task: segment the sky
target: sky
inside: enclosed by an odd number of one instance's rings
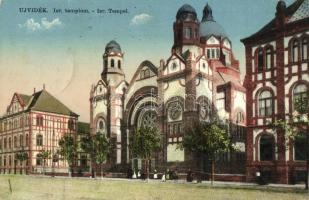
[[[15,92],[31,95],[35,87],[37,92],[42,89],[44,83],[47,90],[71,109],[80,115],[79,120],[89,122],[89,98],[91,85],[98,81],[103,68],[102,56],[106,45],[110,40],[115,40],[120,44],[124,54],[124,63],[123,68],[129,83],[136,69],[142,61],[148,60],[158,66],[160,59],[169,59],[173,42],[173,24],[178,9],[184,4],[191,4],[195,9],[201,21],[203,9],[207,2],[212,8],[214,19],[224,28],[232,42],[232,46],[235,57],[240,61],[240,67],[243,78],[245,71],[245,56],[244,47],[240,40],[253,34],[274,17],[277,0],[197,0],[191,1],[187,0],[130,0],[117,0],[111,1],[103,0],[0,0],[0,116],[4,114]],[[88,9],[89,13],[66,13],[64,9]],[[38,8],[46,8],[47,12],[23,12],[24,8],[36,8],[32,11],[40,10]],[[123,13],[109,13],[108,9],[126,11]],[[287,5],[291,4],[294,0],[286,0]],[[60,10],[63,12],[54,12],[54,9]],[[98,9],[105,12],[97,13]]]

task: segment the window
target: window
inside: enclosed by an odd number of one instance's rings
[[[111,59],[111,67],[114,67],[115,66],[115,62],[114,59]]]
[[[305,134],[301,133],[299,134],[297,134],[294,141],[294,160],[300,160],[302,161],[306,160],[306,138]]]
[[[260,141],[260,160],[263,161],[269,161],[273,160],[274,156],[274,140],[272,136],[267,134],[265,134],[261,136]]]
[[[271,69],[272,65],[272,50],[269,46],[266,50],[266,69]]]
[[[236,119],[236,123],[243,123],[244,121],[244,114],[241,112],[237,112]]]
[[[14,136],[14,148],[18,147],[17,146],[17,136]]]
[[[294,110],[298,111],[300,113],[305,113],[307,111],[308,107],[308,90],[306,85],[304,84],[300,84],[296,86],[293,91],[293,102]]]
[[[215,51],[215,49],[211,49],[211,58],[216,58]]]
[[[118,60],[118,68],[121,69],[121,62],[122,61]]]
[[[21,146],[23,146],[23,135],[20,135],[19,140],[20,147]]]
[[[68,129],[71,130],[75,130],[75,126],[73,125],[75,125],[73,120],[71,119],[69,119],[68,122]]]
[[[260,93],[258,101],[259,109],[259,116],[263,117],[264,116],[268,116],[272,115],[273,107],[273,101],[272,94],[268,91],[264,91]]]
[[[2,139],[0,139],[0,150],[2,150]]]
[[[104,67],[108,67],[108,60],[106,60],[108,59],[104,60]]]
[[[298,41],[295,39],[292,44],[292,62],[297,62],[298,60]]]
[[[257,59],[258,63],[258,72],[259,72],[263,71],[264,63],[264,55],[263,50],[261,47],[258,51],[258,61]]]
[[[12,141],[10,136],[9,139],[9,148],[12,148]]]
[[[141,70],[140,75],[140,79],[142,79],[150,77],[150,71],[147,67],[147,69]]]
[[[27,133],[26,135],[26,146],[30,145],[29,144],[29,138]]]
[[[39,126],[43,126],[43,116],[39,115],[37,115],[36,118],[36,125]]]
[[[308,39],[307,38],[303,38],[302,43],[302,60],[304,61],[308,59]]]
[[[192,29],[188,27],[187,26],[184,30],[184,35],[186,39],[191,39],[192,37]]]
[[[12,164],[12,156],[10,154],[9,159],[9,166],[13,165]]]
[[[36,159],[36,165],[41,166],[42,164],[42,155],[41,154],[37,154]]]
[[[211,58],[210,51],[210,49],[207,49],[207,58]]]
[[[20,120],[19,127],[23,127],[23,117],[20,117]]]
[[[43,144],[43,136],[41,135],[37,135],[36,138],[36,145],[38,146],[42,146]]]
[[[7,147],[7,138],[4,138],[4,149],[8,148]]]
[[[6,166],[6,160],[7,162],[6,156],[4,156],[3,161],[3,165]]]

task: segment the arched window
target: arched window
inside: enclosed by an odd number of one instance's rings
[[[292,50],[291,48],[292,52],[292,62],[297,62],[298,60],[298,41],[295,39],[292,44]]]
[[[307,38],[303,38],[302,43],[302,60],[304,61],[308,59],[308,39]]]
[[[268,47],[266,50],[266,69],[271,69],[272,67],[272,51],[271,47]]]
[[[23,146],[23,135],[20,135],[19,140],[20,147],[21,146]]]
[[[104,132],[105,130],[105,123],[103,118],[99,118],[97,122],[97,132]]]
[[[273,107],[273,99],[272,95],[269,90],[268,92],[267,90],[262,92],[261,92],[258,98],[259,114],[259,116],[263,117],[264,116],[268,116],[272,115]]]
[[[138,119],[138,126],[141,127],[156,127],[157,117],[157,115],[155,111],[151,110],[146,110],[148,111],[142,111]]]
[[[260,146],[259,144],[260,150],[260,160],[263,161],[270,161],[274,159],[274,140],[273,136],[272,136],[268,134],[265,134],[261,136],[260,141]]]
[[[263,71],[264,63],[264,53],[262,48],[261,47],[258,51],[258,60],[257,58],[258,66],[258,72],[259,72]]]
[[[8,148],[7,147],[7,138],[4,138],[4,149]]]
[[[118,68],[121,69],[121,62],[122,61],[118,60]]]
[[[42,158],[42,154],[37,154],[36,157],[36,164],[37,166],[41,166],[42,164],[43,159]]]
[[[10,136],[9,139],[9,148],[12,148],[12,140]]]
[[[302,161],[306,160],[306,135],[302,133],[298,133],[300,134],[297,134],[294,140],[294,160],[302,160]]]
[[[17,146],[17,136],[14,136],[14,148],[18,147]]]
[[[111,59],[111,67],[114,67],[115,66],[115,62],[114,59]]]
[[[296,86],[293,91],[293,109],[299,112],[300,113],[305,113],[308,109],[308,89],[306,85],[304,84],[300,84]]]
[[[186,39],[191,39],[192,37],[192,29],[190,27],[186,27],[184,30],[184,35]]]
[[[199,107],[199,117],[201,121],[209,121],[211,119],[212,115],[212,106],[210,101],[206,97],[201,97],[203,98],[199,101],[198,105]]]
[[[39,134],[39,135],[36,136],[36,145],[39,146],[43,146],[43,136]]]

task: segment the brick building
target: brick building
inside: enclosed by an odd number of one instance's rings
[[[247,132],[246,153],[247,157],[246,172],[247,181],[256,181],[256,172],[261,172],[263,176],[272,182],[281,183],[291,183],[299,181],[305,177],[305,157],[304,155],[306,147],[304,140],[300,132],[294,143],[290,141],[285,141],[285,132],[281,130],[273,130],[270,124],[279,119],[285,120],[289,120],[295,110],[295,101],[298,97],[304,101],[308,101],[309,76],[308,69],[308,51],[309,29],[309,0],[297,0],[287,7],[284,1],[280,0],[277,5],[275,16],[272,20],[257,32],[249,37],[242,40],[246,49],[246,71],[245,84],[247,91]]]
[[[119,44],[115,41],[108,42],[103,55],[103,70],[100,80],[92,86],[90,94],[90,130],[92,134],[99,132],[106,133],[112,140],[117,148],[112,152],[106,165],[106,170],[123,170],[123,167],[141,168],[142,164],[140,159],[131,154],[130,148],[130,139],[139,126],[144,125],[157,126],[162,134],[163,151],[157,154],[151,164],[152,169],[164,170],[168,168],[183,171],[193,168],[198,158],[192,157],[188,152],[175,148],[182,140],[184,127],[194,121],[208,121],[216,117],[231,125],[229,134],[242,150],[238,153],[221,155],[216,174],[245,174],[245,137],[244,128],[246,124],[245,118],[246,114],[245,109],[246,102],[245,95],[245,90],[240,80],[239,62],[234,57],[231,43],[224,29],[214,18],[211,7],[207,4],[204,8],[202,21],[198,19],[196,11],[192,6],[184,4],[177,12],[173,27],[174,43],[171,49],[171,53],[166,60],[160,60],[160,66],[156,66],[148,60],[143,61],[137,68],[130,82],[126,81],[123,70],[126,66],[123,61],[124,55]]]
[[[59,139],[65,134],[75,134],[78,115],[70,110],[70,109],[54,97],[44,89],[38,92],[35,92],[31,95],[27,95],[16,93],[15,92],[5,114],[0,119],[0,173],[26,173],[30,174],[37,173],[52,173],[68,173],[68,167],[66,161],[54,159],[53,163],[53,159],[49,158],[44,162],[42,155],[42,151],[49,151],[52,158],[57,151]],[[20,153],[23,153],[27,155],[27,159],[23,161],[19,160],[16,156]]]

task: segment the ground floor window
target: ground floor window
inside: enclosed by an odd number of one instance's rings
[[[299,134],[295,137],[294,146],[294,160],[298,160],[302,161],[306,160],[306,149],[307,151],[306,144],[306,135],[304,134]]]
[[[263,161],[269,161],[273,160],[274,156],[274,140],[273,136],[266,134],[264,134],[260,139],[260,160]]]

